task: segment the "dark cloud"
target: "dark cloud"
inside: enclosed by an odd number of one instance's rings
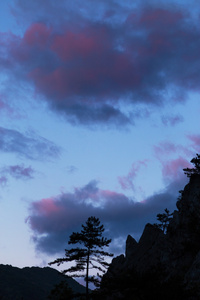
[[[80,5],[79,9],[74,9],[72,2],[67,8],[64,3],[55,4],[51,1],[40,5],[38,19],[28,26],[23,36],[5,35],[1,34],[2,42],[0,46],[3,55],[0,62],[4,69],[17,75],[18,79],[25,80],[35,87],[35,91],[43,96],[51,109],[65,116],[68,121],[74,124],[95,125],[107,124],[117,126],[123,126],[133,124],[136,108],[142,104],[146,106],[152,105],[157,106],[164,105],[166,101],[180,102],[186,98],[189,91],[198,91],[200,75],[200,31],[195,19],[181,6],[159,6],[155,0],[153,7],[143,5],[138,9],[128,10],[125,6],[126,13],[120,21],[108,22],[106,17],[113,16],[111,5],[107,5],[103,2],[102,8],[99,12],[100,17],[91,18],[87,16],[89,0]],[[39,4],[38,0],[27,4],[27,1],[19,1],[15,15],[20,17],[20,12],[34,12]],[[175,117],[162,119],[164,123],[174,125],[182,119]],[[118,8],[124,6],[118,1],[112,1],[114,9],[120,15]],[[54,9],[55,15],[57,26],[49,17]],[[77,10],[81,18],[74,17]],[[57,16],[55,12],[61,12],[61,15]]]
[[[97,181],[92,181],[82,188],[76,188],[73,193],[66,193],[53,198],[44,199],[32,203],[30,209],[30,214],[27,221],[33,232],[33,237],[37,250],[51,254],[62,252],[67,246],[67,242],[70,234],[74,231],[79,231],[83,223],[92,215],[98,217],[105,226],[106,230],[105,234],[113,239],[112,250],[116,252],[122,251],[124,245],[118,245],[116,240],[125,240],[128,234],[132,234],[135,238],[139,237],[146,223],[149,222],[155,223],[156,219],[156,215],[161,212],[167,207],[171,211],[175,210],[175,205],[179,190],[183,188],[183,184],[186,178],[178,177],[174,183],[170,183],[166,189],[148,198],[141,202],[136,202],[123,194],[117,193],[112,191],[99,189]]]
[[[38,136],[33,133],[29,133],[23,134],[18,131],[1,127],[0,128],[0,151],[5,152],[15,153],[22,157],[24,157],[32,160],[41,160],[53,158],[58,157],[60,150],[55,144],[44,138],[40,136]]]
[[[117,0],[109,0],[111,1],[102,0],[98,2],[94,2],[93,0],[85,0],[84,2],[80,0],[55,2],[54,0],[45,1],[41,2],[40,0],[31,1],[21,0],[16,0],[11,6],[12,13],[20,24],[29,24],[35,22],[41,21],[59,26],[61,22],[65,22],[69,20],[80,19],[84,18],[89,20],[102,21],[110,23],[116,23],[123,22],[126,18],[130,11],[143,9],[146,8],[162,7],[166,9],[174,8],[175,9],[187,9],[187,11],[192,12],[196,15],[198,20],[199,7],[195,4],[197,4],[196,0],[190,0],[190,6],[188,6],[188,2],[184,0],[180,1],[168,0],[170,1],[158,0],[152,0],[150,3],[146,2],[144,3],[139,0],[132,1],[130,0],[125,1]]]
[[[80,0],[72,1],[65,1],[55,2],[54,0],[44,1],[36,0],[33,2],[28,2],[25,0],[16,0],[12,7],[12,12],[16,17],[21,24],[30,24],[30,22],[36,22],[41,21],[53,24],[59,27],[61,22],[63,23],[67,21],[77,19],[79,20],[83,18],[91,20],[102,20],[109,22],[118,22],[126,17],[127,13],[130,9],[130,7],[135,6],[140,1],[134,1],[134,5],[132,1],[128,0],[124,3],[119,0],[109,0],[111,1],[102,0],[98,2],[95,2],[91,0],[85,0],[84,2]]]

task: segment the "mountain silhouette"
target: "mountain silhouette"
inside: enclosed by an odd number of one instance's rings
[[[10,265],[4,265],[0,264],[0,300],[44,300],[48,299],[48,296],[53,288],[62,281],[66,281],[68,285],[74,292],[79,293],[85,293],[85,288],[73,279],[65,275],[63,275],[58,271],[52,268],[48,267],[41,268],[39,267],[26,267],[21,269]]]

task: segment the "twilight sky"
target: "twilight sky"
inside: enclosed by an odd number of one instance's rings
[[[171,211],[175,209],[175,205],[179,190],[183,189],[188,180],[181,169],[190,166],[189,162],[200,150],[200,103],[199,99],[200,85],[200,10],[199,1],[191,0],[189,6],[187,1],[163,0],[139,1],[105,0],[98,1],[88,0],[59,1],[51,0],[0,0],[0,154],[0,251],[1,263],[22,267],[35,265],[44,266],[53,259],[63,254],[70,234],[81,229],[81,225],[92,215],[99,217],[106,229],[105,235],[112,238],[110,250],[116,254],[123,253],[125,240],[129,233],[138,240],[146,223],[155,222],[157,213],[163,212],[166,207]]]

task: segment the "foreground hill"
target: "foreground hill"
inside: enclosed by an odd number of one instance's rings
[[[0,300],[46,300],[52,289],[63,280],[67,282],[69,286],[74,292],[81,293],[85,293],[85,288],[74,280],[73,279],[63,275],[55,269],[48,267],[43,268],[35,267],[26,267],[22,269],[8,265],[0,265]]]
[[[168,299],[175,300],[179,299],[192,300],[200,299],[200,174],[195,174],[191,176],[190,181],[181,192],[177,204],[177,210],[173,212],[173,217],[170,222],[166,234],[155,225],[147,224],[141,237],[137,243],[134,238],[129,235],[126,243],[126,254],[114,258],[111,265],[103,278],[99,295],[96,299],[105,299],[146,300]]]

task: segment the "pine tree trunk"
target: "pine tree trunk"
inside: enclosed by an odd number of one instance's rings
[[[86,299],[88,300],[89,298],[89,293],[88,288],[89,282],[88,278],[89,280],[89,255],[90,255],[88,250],[87,260],[86,273]]]

